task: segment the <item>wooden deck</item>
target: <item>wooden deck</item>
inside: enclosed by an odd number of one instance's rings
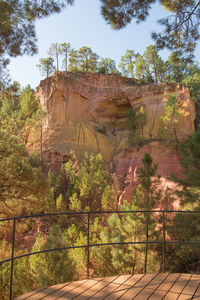
[[[132,299],[141,300],[149,299],[154,300],[162,299],[169,300],[179,299],[178,300],[200,299],[200,275],[182,274],[177,273],[175,274],[160,274],[134,275],[125,275],[112,277],[96,278],[89,280],[76,281],[64,284],[60,284],[35,291],[33,291],[25,295],[15,298],[15,300],[35,300],[42,299],[49,300],[60,299],[58,300],[71,299],[81,300],[88,299],[105,299],[109,300],[116,299],[128,300]]]

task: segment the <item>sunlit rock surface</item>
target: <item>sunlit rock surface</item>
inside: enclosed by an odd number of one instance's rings
[[[160,130],[164,127],[162,118],[167,100],[171,94],[175,94],[181,102],[181,117],[176,124],[177,139],[184,139],[191,135],[194,131],[195,107],[186,88],[181,88],[175,84],[151,84],[139,85],[136,80],[124,78],[119,76],[87,73],[66,73],[58,72],[41,82],[39,91],[35,94],[39,98],[46,115],[40,128],[33,129],[29,136],[27,147],[30,152],[35,150],[42,154],[43,159],[49,166],[56,167],[70,159],[82,159],[85,152],[94,153],[101,152],[108,167],[115,174],[121,190],[119,199],[120,203],[125,199],[130,200],[134,189],[137,184],[136,171],[141,165],[141,159],[145,153],[149,152],[158,166],[158,170],[166,187],[170,182],[170,173],[181,176],[180,157],[176,150],[159,142]],[[129,140],[130,130],[128,126],[126,114],[132,108],[138,112],[142,105],[147,113],[147,120],[143,130],[143,137],[146,142],[143,146],[130,146]],[[173,128],[169,128],[169,134],[173,134]]]

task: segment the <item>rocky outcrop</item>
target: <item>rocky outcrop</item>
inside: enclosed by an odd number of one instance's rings
[[[49,164],[60,164],[75,156],[81,160],[85,152],[94,153],[101,152],[109,167],[116,171],[117,178],[122,185],[126,186],[121,199],[129,198],[136,183],[130,183],[130,179],[135,179],[135,171],[140,165],[141,158],[145,152],[149,152],[159,167],[158,172],[168,181],[170,173],[181,174],[180,162],[180,158],[177,152],[159,143],[160,129],[164,127],[162,117],[169,95],[175,94],[181,102],[181,117],[176,124],[177,137],[180,139],[186,138],[193,133],[194,129],[195,108],[188,91],[185,87],[181,88],[175,84],[153,84],[139,85],[136,80],[112,75],[102,75],[87,73],[65,73],[57,72],[51,77],[41,81],[40,88],[36,95],[39,97],[43,109],[47,113],[42,123],[42,128],[39,130],[32,131],[29,137],[27,147],[30,151],[37,150],[42,152],[43,159]],[[143,138],[146,144],[141,147],[137,146],[130,146],[129,140],[130,130],[128,126],[126,113],[132,108],[138,112],[141,106],[143,106],[147,114],[147,118],[143,130]]]
[[[180,159],[181,159],[179,153],[173,148],[167,147],[164,145],[157,142],[153,142],[142,147],[138,147],[133,149],[126,149],[119,154],[114,158],[114,161],[116,169],[116,173],[117,177],[124,186],[124,189],[120,196],[119,201],[119,205],[125,200],[130,200],[132,196],[134,189],[138,186],[137,177],[137,169],[141,167],[142,163],[141,161],[145,153],[149,153],[153,159],[153,161],[158,167],[157,174],[161,176],[160,181],[161,186],[162,184],[162,190],[166,193],[168,188],[174,189],[175,185],[170,179],[172,173],[181,178],[183,176],[181,172]]]

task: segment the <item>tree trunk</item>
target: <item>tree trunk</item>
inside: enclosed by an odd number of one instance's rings
[[[67,74],[67,54],[66,52],[65,65],[65,71]]]
[[[58,70],[58,66],[59,68],[58,63],[58,54],[56,55],[57,67],[57,72]]]

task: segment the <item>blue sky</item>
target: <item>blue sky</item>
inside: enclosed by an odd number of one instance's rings
[[[157,20],[164,15],[169,14],[158,5],[154,5],[150,15],[146,21],[138,25],[133,22],[123,29],[119,31],[114,31],[106,22],[100,14],[100,4],[98,0],[76,0],[76,4],[71,7],[69,6],[59,14],[56,14],[41,20],[36,23],[36,30],[38,41],[38,54],[31,57],[25,56],[12,59],[9,68],[12,79],[19,81],[22,86],[30,84],[33,88],[37,86],[42,78],[39,71],[36,66],[39,62],[39,58],[46,57],[48,56],[47,51],[52,42],[56,42],[60,43],[65,42],[70,42],[72,47],[77,49],[83,46],[88,46],[101,57],[109,57],[115,60],[118,65],[121,56],[125,53],[126,49],[131,49],[142,54],[148,45],[152,44],[151,33],[154,30],[159,30],[160,28],[157,23]],[[165,60],[168,55],[168,51],[164,50],[159,53]]]

